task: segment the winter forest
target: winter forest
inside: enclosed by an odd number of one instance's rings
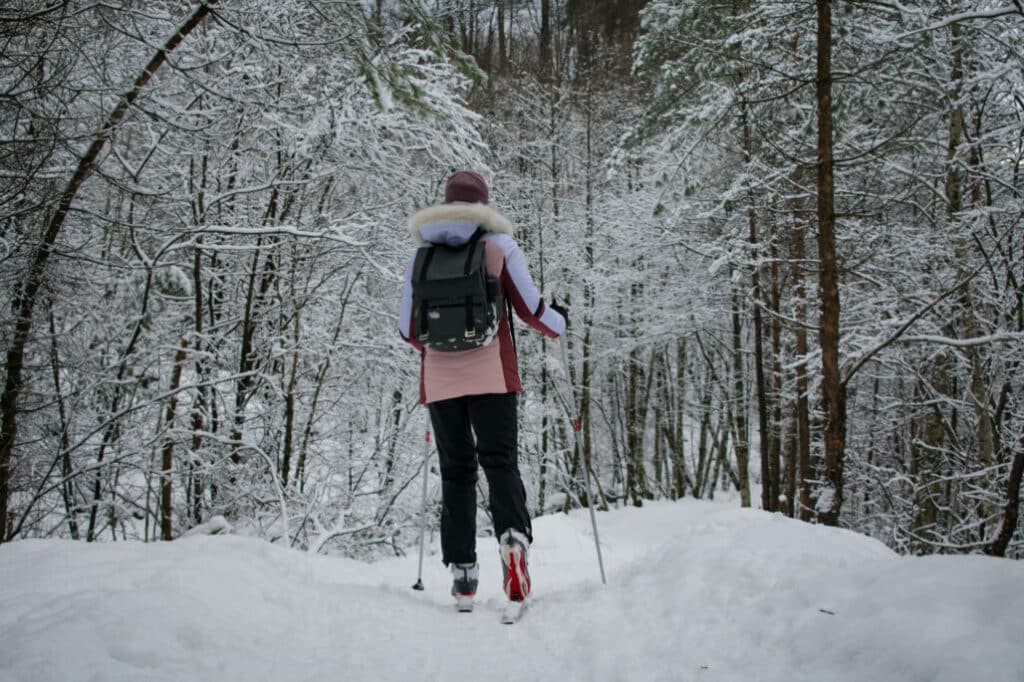
[[[1024,557],[1018,512],[1024,453],[1024,10],[1020,0],[726,0],[205,0],[12,0],[0,8],[0,221],[0,280],[6,293],[0,328],[5,353],[0,446],[0,541],[43,537],[105,542],[170,540],[221,516],[238,531],[290,547],[363,559],[403,554],[418,538],[426,413],[418,404],[419,359],[395,331],[402,272],[413,246],[404,224],[412,212],[441,200],[444,179],[455,169],[477,169],[489,179],[492,206],[511,220],[540,289],[570,307],[569,359],[582,435],[580,448],[557,395],[565,380],[557,343],[516,325],[524,393],[520,401],[520,463],[534,515],[734,492],[742,504],[866,534],[905,554],[968,553]],[[439,505],[436,464],[432,459],[430,504]]]

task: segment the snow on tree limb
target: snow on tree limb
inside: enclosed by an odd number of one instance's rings
[[[917,29],[893,36],[887,39],[888,42],[895,42],[919,34],[940,30],[961,22],[984,19],[995,19],[1011,15],[1024,16],[1024,7],[1019,0],[1014,0],[1014,4],[987,10],[975,10],[956,14]],[[898,10],[902,14],[912,12],[900,3],[896,3],[891,7]]]
[[[222,225],[205,225],[191,231],[196,234],[217,234],[243,236],[290,236],[303,239],[332,241],[355,248],[363,248],[368,246],[368,242],[353,239],[334,232],[313,232],[293,227],[281,225],[268,226],[264,227],[258,226],[247,226],[243,227]],[[204,248],[211,248],[207,244]]]
[[[996,343],[1012,342],[1024,340],[1024,333],[1018,332],[1006,332],[1004,333],[994,334],[971,338],[961,339],[932,335],[905,336],[899,339],[899,343],[927,343],[952,346],[961,348],[965,348]]]

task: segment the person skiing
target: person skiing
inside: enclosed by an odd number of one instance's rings
[[[427,406],[436,438],[442,482],[441,538],[443,563],[454,572],[452,593],[460,610],[471,610],[479,575],[476,551],[476,487],[478,462],[485,472],[489,488],[489,504],[503,568],[503,588],[510,602],[524,602],[531,589],[527,554],[533,539],[525,492],[518,466],[517,401],[522,389],[518,369],[518,362],[507,306],[499,304],[497,332],[486,344],[466,350],[438,350],[417,335],[419,306],[413,304],[415,251],[407,264],[398,318],[400,337],[421,352],[420,402]],[[550,338],[558,338],[567,328],[567,311],[555,303],[546,305],[529,272],[524,255],[514,238],[512,223],[488,205],[489,193],[487,183],[479,173],[463,170],[450,175],[445,185],[444,202],[414,213],[407,225],[417,247],[439,245],[458,248],[477,240],[484,242],[487,275],[498,279],[501,293],[522,320]]]

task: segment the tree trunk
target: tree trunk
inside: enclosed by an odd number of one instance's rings
[[[257,274],[260,255],[262,251],[262,237],[258,237],[253,253],[252,262],[249,274],[242,323],[238,370],[239,378],[236,383],[234,412],[231,439],[232,447],[230,456],[233,463],[238,465],[241,461],[241,452],[245,417],[245,407],[248,402],[251,388],[254,382],[251,372],[254,366],[254,360],[252,352],[252,342],[255,331],[254,308]]]
[[[508,55],[506,41],[505,24],[506,20],[505,15],[505,0],[497,0],[497,17],[498,47],[497,70],[499,74],[505,73],[508,67],[507,56]]]
[[[187,338],[182,338],[174,362],[169,390],[171,392],[164,417],[164,421],[167,432],[162,450],[160,483],[161,497],[160,505],[161,511],[161,540],[168,541],[173,540],[172,511],[172,479],[174,439],[172,430],[176,414],[177,400],[177,391],[180,386],[183,366],[187,356],[188,342]]]
[[[734,405],[733,413],[735,434],[734,445],[737,463],[737,485],[741,498],[741,507],[751,507],[751,496],[749,482],[749,439],[745,388],[740,316],[740,295],[735,285],[733,285],[732,298],[732,332],[733,378],[733,392],[732,401]]]
[[[759,441],[759,456],[761,464],[762,492],[762,508],[768,511],[776,511],[778,496],[773,486],[773,477],[771,463],[771,436],[768,426],[768,412],[764,366],[762,311],[763,294],[761,289],[757,225],[753,190],[748,187],[747,196],[747,210],[748,234],[752,261],[751,278],[753,294],[753,307],[755,378],[758,415]],[[752,153],[752,142],[746,102],[741,103],[744,155],[749,173]]]
[[[202,501],[204,493],[204,486],[196,464],[202,446],[204,434],[204,420],[207,410],[209,389],[206,385],[209,375],[208,365],[203,340],[204,294],[202,264],[202,249],[203,239],[198,237],[192,255],[193,317],[195,339],[193,345],[195,379],[198,386],[191,410],[190,424],[192,431],[191,445],[188,462],[187,498],[189,503],[187,508],[192,523],[197,525],[202,522]],[[199,166],[198,185],[196,181],[195,163],[190,161],[189,189],[195,198],[192,203],[193,224],[200,225],[205,221],[206,209],[205,202],[208,162],[208,154],[204,151]]]
[[[541,18],[539,44],[539,52],[541,76],[542,81],[552,77],[552,43],[551,20],[551,0],[541,0]]]
[[[242,335],[239,356],[239,378],[236,384],[235,409],[233,420],[231,461],[236,464],[241,462],[240,452],[243,447],[243,439],[246,407],[256,384],[254,373],[256,366],[253,345],[259,313],[258,307],[266,298],[268,292],[277,275],[273,249],[277,240],[273,238],[265,260],[262,273],[259,273],[259,288],[256,287],[259,260],[262,252],[262,237],[258,237],[248,280],[246,298],[242,323]],[[289,200],[282,209],[279,205],[280,195],[276,187],[272,192],[261,224],[268,225],[288,214]]]
[[[633,505],[637,507],[642,506],[644,498],[648,496],[646,475],[643,453],[645,420],[646,412],[641,405],[644,399],[641,395],[644,381],[639,348],[635,347],[630,352],[628,358],[628,371],[625,410],[627,445],[626,449],[627,465],[626,486],[629,497]]]
[[[62,389],[61,376],[61,365],[58,352],[56,322],[54,317],[51,303],[49,311],[50,351],[51,366],[60,425],[61,468],[62,476],[61,492],[63,497],[71,538],[75,540],[81,539],[77,515],[77,494],[69,448],[70,448],[69,435],[70,424],[68,418]]]
[[[825,453],[825,488],[819,492],[818,517],[821,524],[838,526],[843,500],[843,471],[845,455],[846,407],[845,388],[841,380],[839,362],[840,326],[840,299],[835,227],[833,161],[831,45],[832,37],[831,0],[817,0],[817,75],[816,79],[818,135],[817,150],[817,200],[820,302],[820,326],[819,341],[822,357],[822,387],[825,411],[824,449]]]
[[[964,131],[965,119],[961,95],[964,77],[963,68],[963,41],[960,24],[955,23],[950,26],[953,50],[951,79],[954,108],[951,124],[948,157],[950,167],[947,179],[948,217],[954,236],[954,260],[957,264],[957,278],[964,281],[959,296],[962,337],[975,338],[983,334],[980,328],[970,275],[968,248],[963,232],[955,228],[963,204],[960,172],[956,157]],[[975,420],[978,457],[978,465],[983,469],[991,469],[995,463],[995,436],[992,415],[989,408],[989,392],[985,374],[985,360],[982,346],[970,345],[964,349],[971,371],[969,396]],[[971,184],[971,202],[979,211],[990,207],[982,203],[980,181],[976,178]],[[973,144],[969,152],[970,167],[976,173],[981,174],[978,144]],[[988,518],[996,513],[995,505],[985,500],[981,506],[983,517]],[[987,488],[994,487],[994,477],[986,476]]]
[[[1000,557],[1004,556],[1010,540],[1016,530],[1018,521],[1020,502],[1020,492],[1022,480],[1024,476],[1024,436],[1018,441],[1018,448],[1013,458],[1011,468],[1007,482],[1006,501],[999,531],[996,537],[986,548],[986,553]]]
[[[687,483],[690,478],[686,468],[685,451],[685,432],[683,416],[685,412],[686,380],[685,374],[686,362],[686,343],[682,340],[676,340],[676,377],[675,386],[671,384],[673,378],[667,360],[666,364],[666,373],[667,397],[665,403],[670,409],[667,419],[667,428],[671,434],[670,447],[672,468],[671,473],[671,499],[678,499],[684,496]]]
[[[804,217],[801,200],[794,200],[794,217],[792,277],[794,290],[796,323],[795,330],[795,374],[796,396],[795,400],[797,437],[797,476],[799,480],[799,518],[806,522],[811,520],[813,511],[812,492],[812,481],[813,475],[810,459],[810,426],[808,396],[809,380],[807,369],[808,348],[807,331],[807,299],[803,264],[806,257],[805,235],[808,222]],[[802,186],[803,168],[798,167],[795,174],[795,185]]]
[[[769,464],[775,510],[779,510],[783,497],[791,516],[793,507],[793,493],[788,487],[783,491],[782,440],[783,436],[782,359],[781,335],[782,331],[781,306],[781,281],[777,221],[773,218],[771,222],[771,232],[769,257],[771,261],[770,271],[771,281],[769,305],[771,313],[771,418],[768,431],[771,437],[768,450]],[[794,460],[790,459],[786,463],[785,472],[795,472]],[[786,480],[795,481],[795,477]]]
[[[697,458],[695,468],[695,480],[693,490],[693,496],[698,499],[702,496],[708,480],[710,465],[713,458],[711,452],[714,447],[715,435],[710,433],[711,409],[711,380],[709,375],[701,400],[701,415],[697,449]]]
[[[593,288],[589,281],[585,281],[583,306],[576,322],[583,327],[579,417],[581,421],[583,446],[583,463],[592,479],[597,481],[593,464],[592,397],[590,386],[592,370],[592,334],[591,323],[594,300]],[[592,83],[587,83],[585,105],[586,109],[585,156],[585,217],[586,239],[584,243],[584,263],[589,272],[594,268],[593,164],[592,133],[593,122],[592,109]],[[601,508],[607,507],[603,497],[600,503]],[[595,500],[590,504],[598,504]]]
[[[285,426],[283,436],[281,470],[280,476],[282,489],[287,489],[290,473],[292,456],[294,449],[296,410],[296,390],[300,361],[300,354],[297,350],[291,354],[291,366],[288,373],[285,395],[284,416]],[[302,328],[300,310],[295,311],[292,330],[293,334],[292,341],[294,349],[301,348],[301,334]],[[392,450],[397,439],[399,409],[396,405],[395,438],[392,438]]]

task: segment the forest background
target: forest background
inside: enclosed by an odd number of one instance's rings
[[[0,280],[10,302],[0,315],[5,364],[0,451],[0,539],[63,537],[89,541],[170,539],[221,515],[240,531],[294,547],[366,558],[402,552],[417,538],[425,415],[417,406],[418,357],[397,338],[395,315],[402,272],[412,247],[404,226],[409,213],[438,201],[446,175],[462,167],[486,172],[493,206],[512,220],[541,290],[570,304],[569,354],[582,428],[580,449],[560,404],[558,345],[516,328],[525,392],[520,404],[521,463],[534,513],[738,491],[741,503],[872,535],[901,552],[1024,555],[1017,519],[1024,454],[1024,244],[1021,165],[1024,154],[1024,9],[1018,0],[971,2],[529,0],[117,2],[15,0],[0,8],[0,222]],[[439,505],[435,470],[428,479],[431,510]],[[593,474],[593,500],[583,491],[583,466]]]

